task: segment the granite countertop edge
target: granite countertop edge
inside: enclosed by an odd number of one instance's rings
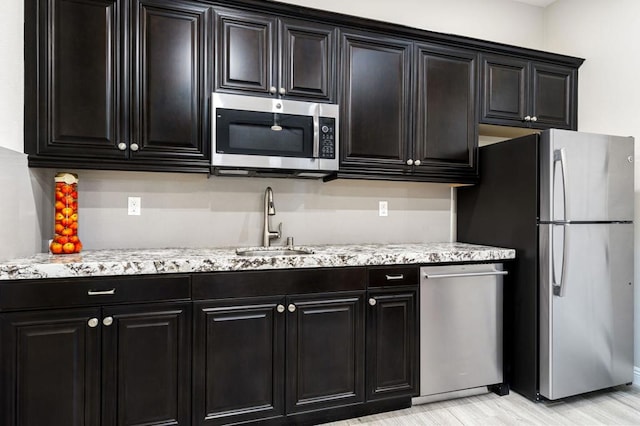
[[[176,273],[187,273],[304,268],[425,264],[464,262],[504,261],[515,258],[516,253],[514,249],[453,242],[439,243],[316,245],[300,247],[312,250],[313,254],[269,256],[237,256],[235,247],[217,248],[189,248],[88,250],[74,255],[54,255],[42,253],[29,257],[0,262],[0,281],[7,280],[137,275]]]

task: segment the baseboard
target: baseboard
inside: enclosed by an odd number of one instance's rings
[[[640,387],[640,367],[636,366],[634,366],[634,376],[633,385],[639,387]]]

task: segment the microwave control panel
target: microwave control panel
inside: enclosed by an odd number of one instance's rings
[[[319,146],[319,158],[331,159],[335,159],[335,118],[320,117],[319,120],[320,133]]]

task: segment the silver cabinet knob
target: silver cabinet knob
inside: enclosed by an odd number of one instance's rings
[[[105,326],[109,326],[113,324],[113,317],[109,316],[103,319],[103,325]]]
[[[282,86],[279,90],[279,94],[281,95],[285,95],[286,93],[286,91]]]
[[[419,166],[421,165],[421,161],[419,160],[415,160],[414,164],[415,166]]]
[[[375,306],[377,303],[377,302],[375,298],[371,298],[369,299],[369,303],[371,306]]]
[[[134,143],[133,142],[130,146],[131,151],[138,151],[139,147],[138,144]]]
[[[288,311],[291,312],[295,312],[296,310],[296,306],[293,304],[289,304],[288,307]]]
[[[531,117],[527,115],[527,116],[524,117],[524,121],[529,122],[531,121]]]
[[[119,150],[123,151],[126,150],[127,146],[124,142],[120,142],[117,146]]]
[[[532,116],[531,119],[532,122],[536,122],[537,121],[537,117],[536,116]]]
[[[272,86],[269,88],[269,92],[272,94],[276,94],[277,91],[276,87]]]
[[[284,305],[281,304],[277,305],[277,309],[276,307],[277,312],[282,313],[286,310],[285,309]]]
[[[89,328],[94,328],[98,326],[99,322],[97,318],[92,318],[87,321]]]
[[[628,156],[627,160],[628,160],[629,163],[633,163],[633,156]]]
[[[412,159],[408,159],[406,162],[407,165],[412,166],[414,163]]]

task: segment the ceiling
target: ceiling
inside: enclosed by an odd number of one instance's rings
[[[512,0],[519,2],[541,7],[545,7],[555,2],[557,0]]]

